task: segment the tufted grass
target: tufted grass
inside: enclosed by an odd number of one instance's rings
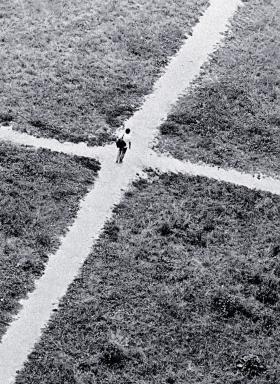
[[[161,127],[160,147],[165,150],[182,159],[188,159],[195,162],[202,161],[207,163],[224,167],[230,167],[252,172],[260,172],[279,177],[280,171],[280,117],[279,100],[280,52],[279,48],[280,18],[280,6],[278,0],[251,0],[236,14],[231,25],[230,33],[226,34],[224,43],[211,57],[209,61],[204,67],[201,74],[193,83],[192,87],[179,101],[166,121]]]
[[[80,200],[93,184],[99,168],[98,162],[94,160],[85,162],[83,158],[71,157],[46,150],[40,150],[36,151],[30,148],[0,143],[0,279],[0,337],[11,320],[11,315],[18,310],[18,300],[23,297],[34,288],[34,280],[42,275],[48,256],[58,248],[60,242],[59,238],[66,233],[68,227],[73,221],[78,209]]]
[[[110,0],[105,2],[101,0],[64,0],[50,1],[26,0],[22,1],[4,2],[0,7],[0,18],[3,28],[0,34],[0,58],[2,70],[0,84],[0,122],[8,118],[14,120],[14,128],[41,136],[53,137],[63,140],[78,142],[86,141],[92,145],[101,144],[111,140],[114,132],[141,104],[144,96],[151,92],[153,84],[170,58],[178,50],[184,39],[191,31],[208,4],[208,0]]]
[[[115,211],[79,275],[72,284],[35,349],[17,379],[16,384],[28,384],[117,383],[236,384],[275,384],[279,377],[279,318],[280,248],[279,227],[280,197],[203,178],[169,174],[157,175],[152,173],[150,179],[137,181]]]

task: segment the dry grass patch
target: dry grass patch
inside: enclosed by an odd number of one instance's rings
[[[275,384],[279,377],[279,316],[280,246],[279,229],[280,197],[202,178],[170,175],[153,175],[149,181],[139,181],[115,210],[112,220],[108,222],[101,237],[79,275],[60,304],[60,308],[45,331],[41,340],[17,380],[17,384],[38,383],[68,384],[77,383],[115,383],[232,384]]]
[[[99,166],[97,161],[77,157],[73,158],[65,155],[43,150],[34,151],[33,149],[20,147],[8,144],[0,143],[0,207],[0,337],[11,319],[11,314],[18,310],[18,300],[26,295],[33,288],[34,280],[43,274],[44,267],[50,253],[54,252],[59,246],[59,237],[65,234],[69,225],[73,220],[77,212],[80,200],[92,185],[97,174]]]
[[[231,167],[253,172],[260,171],[267,174],[280,175],[280,115],[279,102],[280,52],[279,48],[280,20],[280,5],[278,0],[252,0],[236,14],[232,23],[230,32],[225,37],[225,46],[217,50],[211,57],[210,61],[205,65],[201,74],[194,82],[189,92],[183,96],[166,121],[161,127],[160,147],[165,150],[182,159],[189,159],[196,162],[200,161],[225,167]]]
[[[186,34],[190,33],[208,3],[208,0],[129,0],[108,1],[96,0],[64,0],[50,1],[26,0],[22,1],[4,2],[0,7],[0,18],[3,28],[0,34],[0,57],[2,69],[0,84],[0,121],[9,118],[15,122],[15,128],[34,134],[74,141],[86,141],[93,145],[100,144],[112,139],[112,134],[141,104],[144,96],[151,91],[154,82],[169,59],[179,48]]]

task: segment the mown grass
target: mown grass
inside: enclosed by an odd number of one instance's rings
[[[33,383],[72,384],[130,383],[207,384],[276,384],[279,379],[279,311],[280,247],[279,229],[280,197],[198,177],[152,174],[149,181],[139,180],[115,210],[112,220],[107,225],[80,274],[70,287],[59,308],[28,361],[16,380],[17,384]]]
[[[183,40],[185,33],[189,34],[208,3],[208,0],[122,0],[114,1],[90,0],[50,1],[27,0],[23,2],[5,2],[0,5],[0,17],[3,28],[0,33],[0,57],[2,69],[0,84],[0,121],[13,120],[15,128],[40,135],[55,137],[62,140],[86,141],[93,145],[103,143],[111,139],[113,131],[140,106],[144,95],[150,92],[153,84],[170,57],[177,51]]]
[[[80,199],[94,182],[99,166],[98,161],[64,155],[44,150],[36,150],[0,143],[0,176],[1,180],[0,187],[0,336],[1,336],[9,322],[13,313],[18,309],[18,300],[26,295],[33,287],[34,280],[42,274],[49,254],[57,249],[59,244],[59,236],[65,234],[67,227],[73,220],[78,209]]]
[[[178,157],[225,167],[233,167],[242,170],[280,175],[280,117],[279,100],[280,54],[279,45],[280,23],[280,4],[278,0],[250,0],[236,15],[231,25],[230,31],[225,38],[225,44],[212,55],[209,62],[205,65],[202,72],[186,95],[182,97],[166,121],[161,127],[162,134],[160,147]]]

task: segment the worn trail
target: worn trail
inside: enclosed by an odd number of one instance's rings
[[[231,183],[235,185],[247,187],[247,188],[259,190],[275,194],[280,195],[280,180],[271,177],[260,175],[254,175],[237,171],[233,169],[224,169],[214,166],[210,166],[206,164],[196,164],[189,161],[183,161],[167,156],[159,156],[155,153],[151,153],[150,160],[150,167],[157,169],[162,172],[168,172],[181,173],[196,176],[201,176],[214,179],[219,181]]]
[[[253,189],[269,192],[280,195],[280,179],[276,179],[271,177],[260,174],[253,175],[248,173],[242,172],[232,169],[224,169],[220,167],[207,165],[202,163],[196,164],[189,161],[181,161],[172,157],[159,154],[151,150],[143,151],[143,157],[140,153],[138,157],[139,165],[139,170],[143,167],[150,168],[156,168],[163,172],[185,173],[191,175],[208,177],[217,180],[231,183],[236,185],[243,186]],[[14,143],[25,145],[31,145],[37,148],[44,148],[72,155],[85,156],[90,158],[99,159],[103,164],[107,160],[111,163],[116,153],[116,149],[115,145],[107,145],[103,147],[90,147],[83,143],[76,144],[72,143],[62,143],[54,139],[48,139],[36,138],[32,136],[15,131],[10,127],[2,127],[0,130],[0,139],[12,141]],[[132,157],[135,162],[136,157]]]
[[[61,247],[56,254],[51,256],[44,275],[41,279],[37,281],[35,291],[29,297],[21,302],[22,308],[4,336],[0,348],[0,384],[10,384],[14,382],[17,370],[21,369],[27,357],[40,337],[43,328],[47,323],[53,310],[57,307],[59,300],[66,292],[68,286],[76,275],[89,253],[93,243],[98,237],[106,220],[110,217],[113,208],[121,199],[123,192],[137,175],[142,173],[144,167],[153,165],[162,169],[167,170],[170,159],[164,158],[160,160],[149,148],[156,134],[156,129],[169,113],[171,106],[186,89],[195,76],[199,74],[200,67],[222,38],[221,32],[225,32],[228,20],[233,14],[239,4],[239,0],[211,0],[209,7],[194,29],[192,37],[188,38],[178,53],[171,61],[162,77],[156,83],[152,94],[147,96],[141,109],[132,116],[125,125],[133,130],[133,151],[129,152],[123,166],[114,163],[115,153],[115,147],[109,146],[93,149],[83,144],[62,144],[55,140],[31,138],[27,135],[17,133],[9,129],[0,128],[0,138],[23,144],[32,145],[36,147],[44,147],[66,153],[98,158],[101,162],[101,170],[92,190],[81,203],[80,209],[76,221],[62,241]],[[175,168],[170,163],[172,169],[183,167],[177,162]]]

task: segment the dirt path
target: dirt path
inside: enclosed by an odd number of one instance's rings
[[[159,156],[155,153],[151,153],[150,160],[150,166],[155,169],[157,169],[162,172],[170,172],[179,173],[197,176],[202,176],[220,181],[231,183],[236,185],[267,192],[270,192],[274,194],[280,195],[280,180],[268,176],[260,175],[262,174],[255,175],[244,173],[231,169],[226,170],[216,166],[211,166],[204,164],[196,164],[189,161],[183,161],[167,156]]]
[[[217,166],[211,166],[202,163],[196,164],[189,161],[181,161],[166,155],[159,154],[149,149],[143,158],[139,157],[139,167],[150,167],[155,168],[163,172],[168,172],[183,173],[192,175],[203,176],[230,183],[250,188],[269,192],[280,195],[280,180],[259,173],[254,175],[242,172],[232,169],[225,170]],[[54,139],[50,139],[38,138],[12,130],[12,127],[0,127],[0,140],[7,140],[17,144],[28,145],[38,148],[45,148],[71,155],[84,156],[100,160],[102,164],[112,164],[116,153],[116,149],[115,145],[108,145],[104,147],[90,147],[83,143],[78,144],[70,143],[62,143]],[[136,160],[136,157],[127,155],[130,157],[129,163]],[[112,165],[111,170],[115,169]]]
[[[74,153],[92,157],[98,157],[102,163],[102,167],[93,189],[82,202],[76,221],[62,241],[62,245],[56,254],[51,256],[44,275],[36,284],[36,289],[22,303],[22,309],[5,334],[0,347],[0,384],[8,384],[13,383],[17,370],[21,369],[28,355],[32,350],[35,342],[39,340],[41,334],[41,330],[47,323],[53,310],[57,307],[59,299],[66,293],[67,288],[90,252],[93,242],[98,236],[106,220],[110,217],[113,208],[121,199],[123,192],[137,175],[142,173],[142,167],[159,164],[149,147],[155,137],[156,129],[166,117],[171,107],[198,73],[202,64],[213,50],[222,37],[220,33],[226,30],[227,21],[233,14],[239,4],[239,0],[212,0],[210,6],[194,29],[193,36],[187,40],[179,52],[173,59],[168,66],[165,73],[156,84],[154,92],[146,98],[142,108],[132,118],[127,121],[126,127],[131,127],[133,134],[133,151],[129,152],[123,165],[115,164],[116,148],[112,146],[92,149],[82,144],[62,144],[54,140],[28,138],[29,135],[15,134],[10,130],[1,130],[2,136],[6,133],[6,139],[35,146],[41,146],[68,153]],[[169,160],[164,159],[161,163],[161,167],[166,168]]]

